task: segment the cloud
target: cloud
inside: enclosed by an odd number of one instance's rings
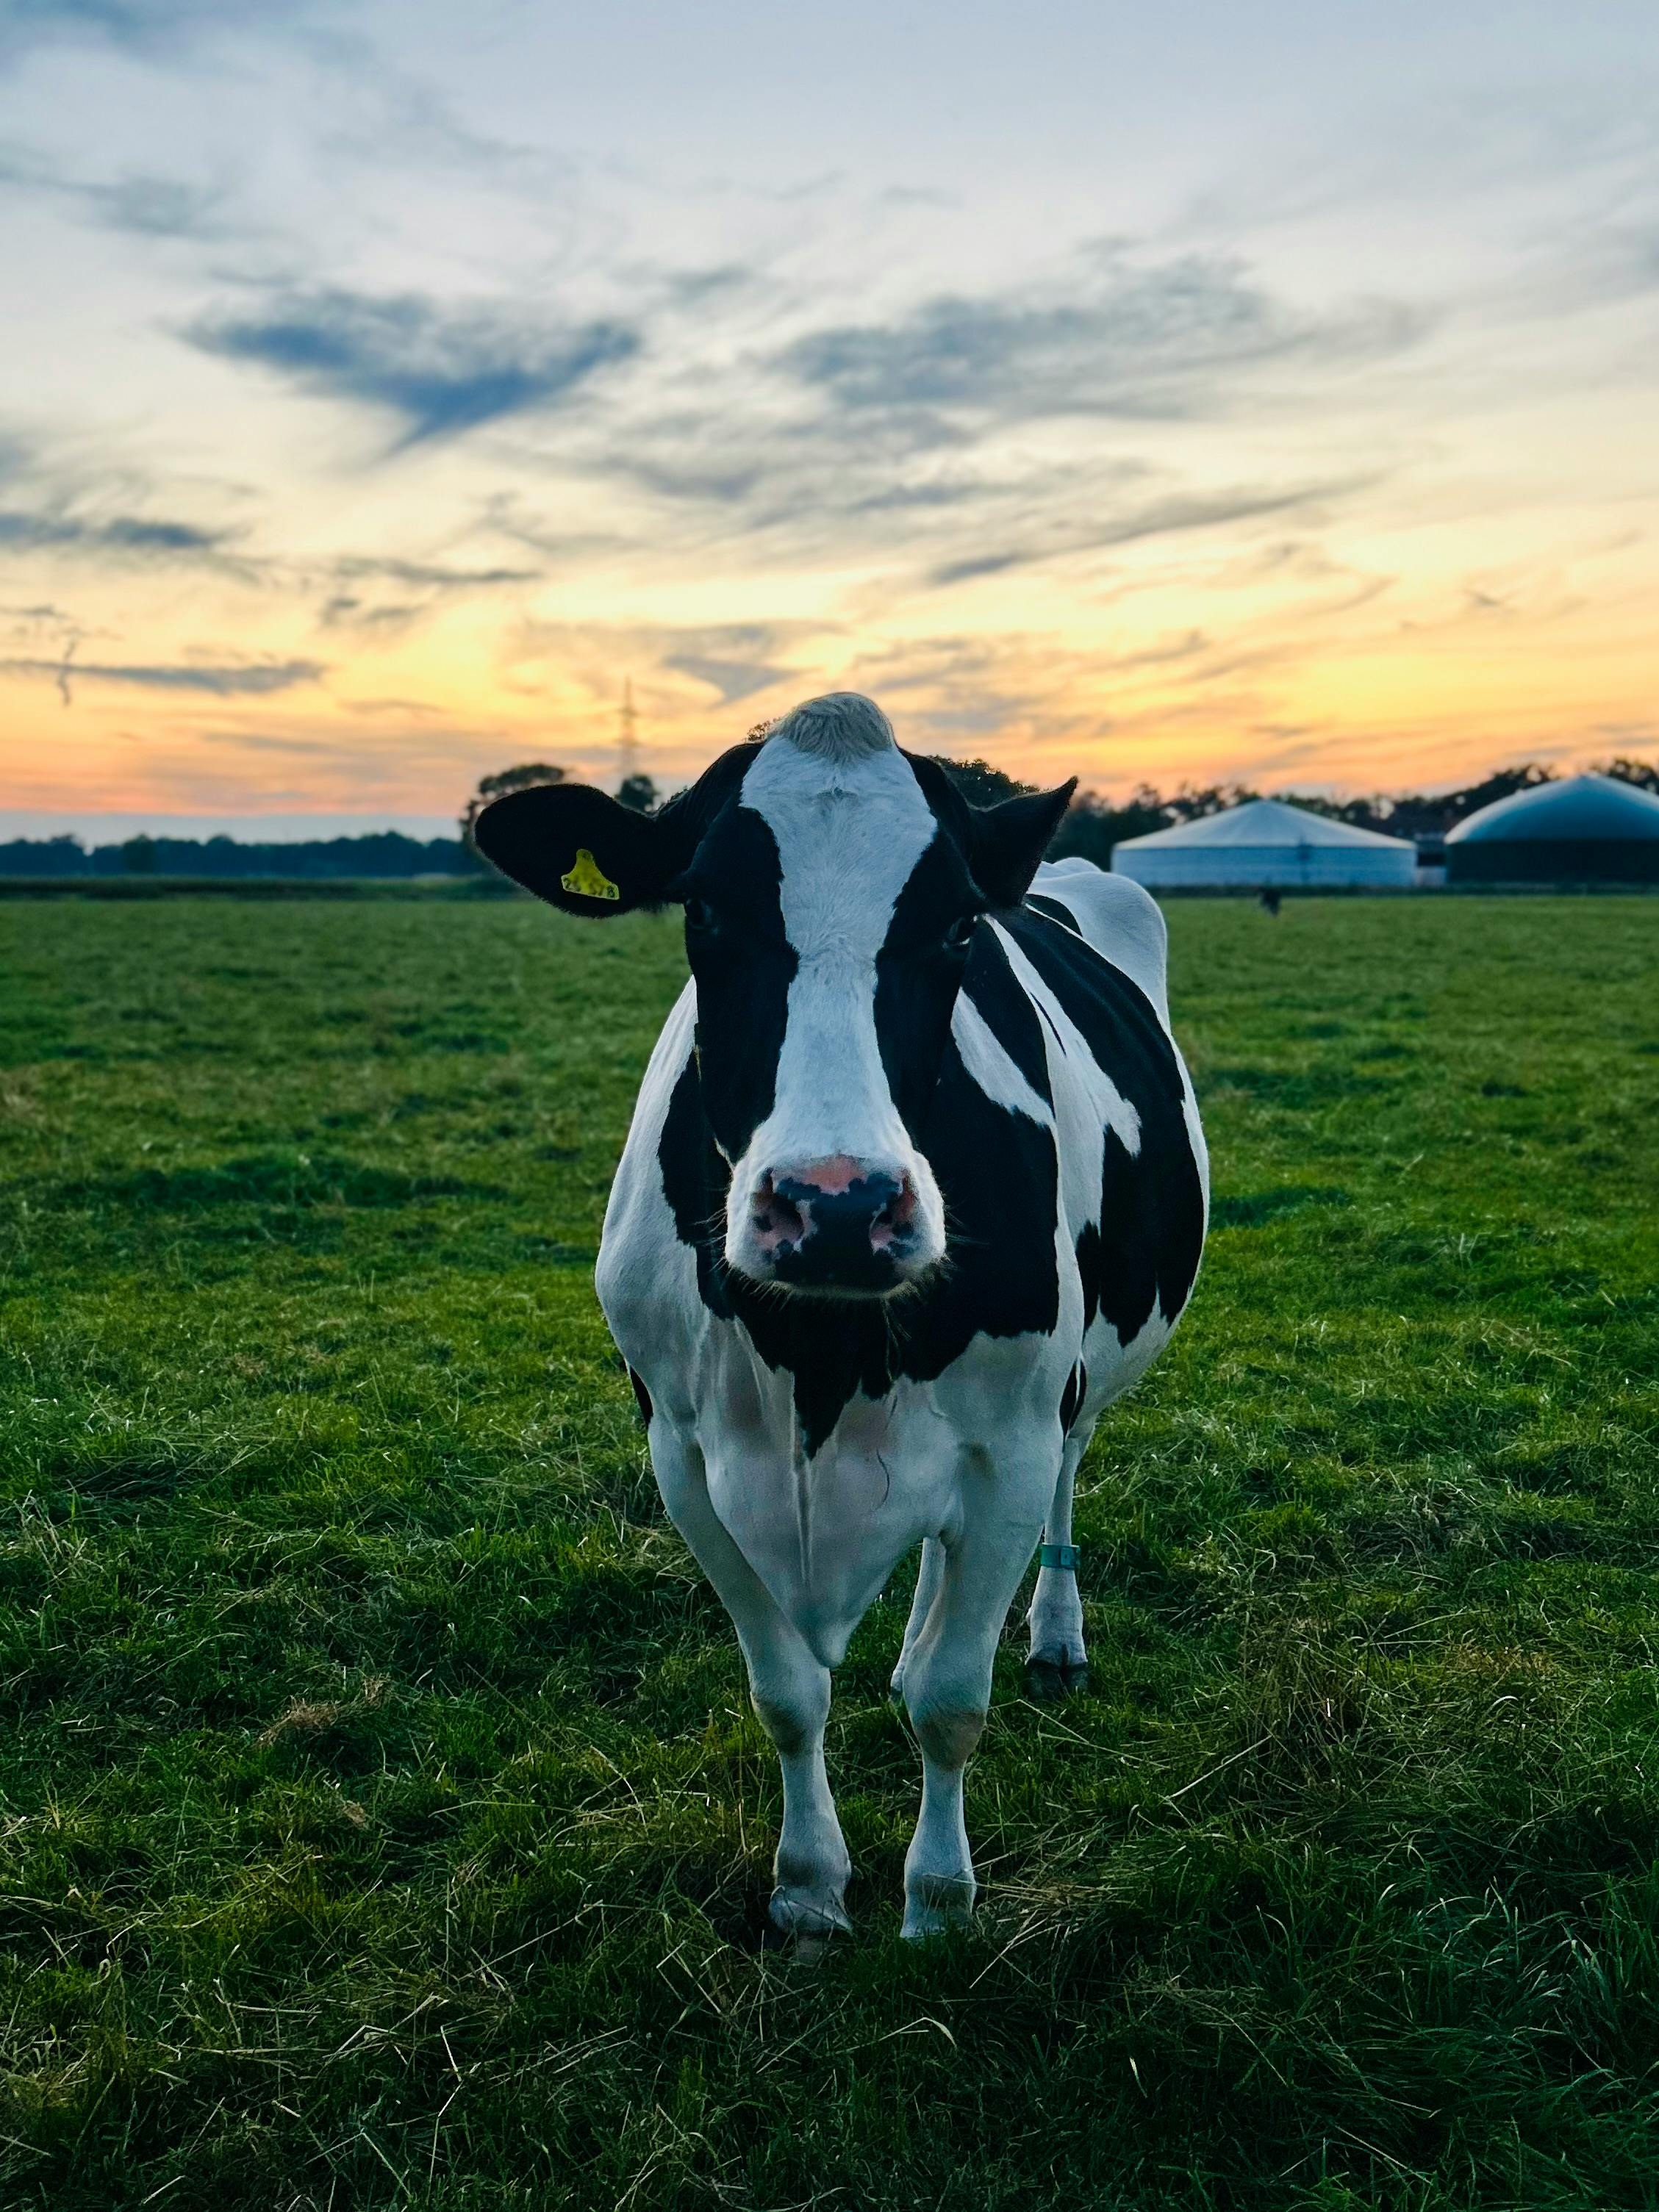
[[[602,319],[559,327],[527,320],[501,308],[458,309],[415,294],[374,297],[333,289],[275,292],[259,310],[201,318],[183,333],[190,343],[206,352],[269,369],[306,390],[389,412],[405,425],[394,450],[463,433],[504,417],[552,408],[567,400],[597,372],[628,361],[640,348],[639,332],[627,324]]]
[[[446,600],[470,593],[525,586],[541,580],[540,569],[501,566],[471,568],[392,557],[343,556],[329,564],[325,573],[335,586],[320,607],[319,618],[325,628],[349,628],[388,635],[409,629]],[[386,587],[395,587],[397,596],[385,596]]]
[[[810,527],[814,515],[857,513],[905,504],[932,507],[981,495],[985,488],[969,470],[949,480],[937,471],[974,443],[969,434],[928,410],[891,410],[850,427],[839,410],[813,393],[807,411],[781,414],[767,363],[748,389],[741,380],[725,386],[713,404],[680,410],[660,409],[608,445],[595,463],[599,472],[625,477],[648,493],[750,529],[777,524]]]
[[[94,217],[104,228],[123,233],[157,238],[210,239],[223,234],[224,226],[216,214],[225,196],[219,188],[146,173],[131,173],[108,183],[84,182],[71,185]]]
[[[388,556],[343,556],[331,564],[331,574],[348,582],[370,578],[388,580],[413,587],[445,591],[460,591],[521,584],[538,581],[543,573],[538,569],[498,567],[473,570]]]
[[[854,416],[919,409],[1018,421],[1056,415],[1104,414],[1132,419],[1187,416],[1224,409],[1237,376],[1267,362],[1343,360],[1394,351],[1419,334],[1422,319],[1402,307],[1372,303],[1327,317],[1304,316],[1276,300],[1231,259],[1192,254],[1148,267],[1133,264],[1115,246],[1094,254],[1071,283],[980,297],[935,295],[891,322],[829,326],[793,341],[777,358],[778,366]]]
[[[613,699],[622,674],[633,671],[637,687],[640,672],[651,668],[690,678],[716,692],[720,705],[728,705],[786,680],[799,680],[800,672],[787,665],[781,656],[793,646],[823,635],[836,626],[826,622],[781,621],[719,625],[606,625],[532,622],[524,625],[514,659],[519,664],[545,659],[556,659],[563,672],[589,685],[597,701]]]
[[[194,663],[145,665],[82,664],[73,660],[73,647],[60,659],[21,658],[0,659],[0,674],[50,677],[57,684],[66,706],[72,703],[71,685],[82,683],[200,693],[219,697],[268,696],[320,680],[325,671],[320,664],[301,659],[221,665]]]
[[[663,334],[641,374],[524,446],[520,483],[576,477],[623,488],[671,511],[665,527],[684,558],[729,551],[763,566],[846,563],[881,570],[869,607],[917,588],[936,592],[1098,549],[1296,513],[1385,474],[1372,453],[1346,483],[1310,483],[1306,465],[1282,461],[1242,486],[1222,473],[1210,447],[1190,445],[1176,460],[1164,425],[1254,412],[1272,428],[1319,404],[1318,386],[1410,344],[1425,325],[1415,313],[1384,303],[1304,310],[1237,259],[1200,254],[1169,256],[1117,243],[1082,249],[1055,277],[988,285],[972,295],[921,295],[885,317],[799,331],[798,296],[787,302],[796,333],[787,343],[729,336],[713,354]],[[554,554],[557,533],[514,499],[491,510],[491,526]],[[687,647],[676,668],[720,688],[728,653]]]
[[[1302,508],[1354,488],[1352,481],[1270,489],[1233,489],[1213,494],[1170,494],[1127,510],[1114,518],[1082,525],[1064,524],[1032,540],[957,556],[933,568],[928,581],[944,587],[1066,555],[1107,549],[1153,537],[1218,526]]]
[[[141,52],[173,48],[198,32],[215,33],[243,26],[267,32],[301,20],[309,11],[301,0],[0,0],[0,58],[49,42],[103,41]]]
[[[65,513],[0,507],[0,557],[11,551],[69,554],[131,562],[184,563],[200,562],[234,572],[249,572],[254,564],[229,550],[230,533],[175,520],[128,515],[96,519]]]
[[[72,626],[71,618],[65,611],[51,603],[43,602],[29,605],[0,605],[0,618],[20,623],[41,624],[51,626]]]
[[[99,227],[126,234],[158,238],[209,239],[222,235],[226,228],[216,214],[226,196],[222,189],[148,172],[129,172],[110,181],[91,179],[57,170],[46,155],[15,144],[0,147],[0,185],[67,202]]]
[[[363,630],[400,631],[411,626],[427,609],[412,603],[383,602],[371,604],[355,593],[336,593],[325,601],[319,611],[319,621],[325,628],[353,628]]]
[[[790,676],[793,672],[781,666],[718,659],[692,653],[665,656],[661,665],[677,672],[686,674],[715,690],[721,705],[729,705],[766,689]]]

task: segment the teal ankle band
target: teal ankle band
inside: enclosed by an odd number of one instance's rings
[[[1043,1543],[1039,1547],[1039,1565],[1045,1569],[1076,1572],[1080,1559],[1080,1548],[1074,1545]]]

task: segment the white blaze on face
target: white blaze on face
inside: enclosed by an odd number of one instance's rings
[[[914,1252],[902,1273],[908,1279],[936,1263],[945,1251],[943,1204],[931,1168],[912,1144],[895,1105],[879,1050],[875,1018],[876,963],[901,891],[938,830],[935,819],[880,710],[857,694],[812,701],[779,724],[744,779],[740,803],[762,815],[778,846],[783,929],[796,957],[772,1109],[734,1169],[728,1206],[726,1260],[744,1273],[769,1273],[752,1225],[755,1194],[766,1176],[780,1180],[812,1164],[838,1159],[910,1186],[915,1198]]]

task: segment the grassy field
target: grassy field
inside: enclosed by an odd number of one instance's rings
[[[660,1513],[589,1279],[607,1182],[647,1047],[683,969],[675,927],[641,917],[586,932],[527,903],[202,900],[0,909],[0,2203],[59,2212],[287,2207],[976,2208],[1604,2208],[1659,2205],[1659,902],[1598,899],[1174,906],[1172,993],[1217,1162],[1217,1224],[1190,1318],[1149,1384],[1102,1425],[1079,1509],[1094,1688],[1059,1711],[1027,1703],[1012,1622],[969,1808],[986,1894],[976,1934],[916,1952],[896,1939],[918,1761],[884,1694],[908,1595],[896,1586],[866,1623],[840,1679],[830,1752],[854,1859],[857,1936],[815,1972],[760,1943],[779,1790],[722,1613]]]

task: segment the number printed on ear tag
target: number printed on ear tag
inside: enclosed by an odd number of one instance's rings
[[[618,887],[605,876],[596,862],[591,849],[581,848],[577,850],[570,871],[561,877],[562,887],[568,892],[593,899],[615,901],[619,898]]]

